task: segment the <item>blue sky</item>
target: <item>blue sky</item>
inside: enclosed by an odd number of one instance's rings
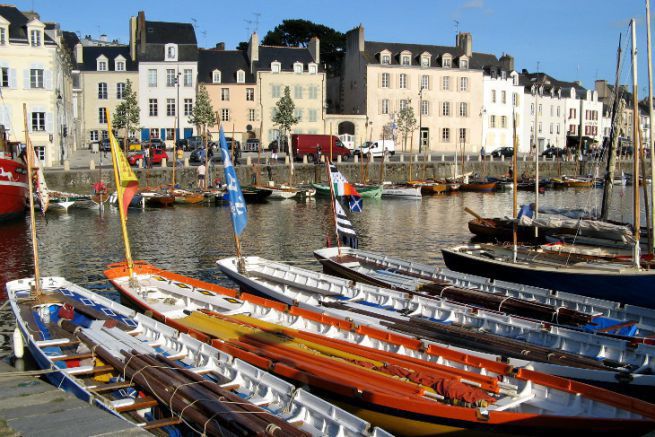
[[[223,40],[230,50],[240,41],[246,40],[257,19],[260,36],[287,18],[302,18],[330,26],[344,32],[362,23],[365,27],[367,40],[454,45],[456,29],[473,33],[473,50],[500,55],[505,52],[515,56],[517,69],[541,70],[563,80],[581,80],[585,86],[592,87],[595,79],[613,80],[618,36],[622,33],[624,37],[624,51],[629,38],[628,23],[631,17],[638,18],[639,92],[642,97],[647,84],[646,61],[645,0],[549,0],[544,2],[512,0],[294,0],[246,0],[229,2],[217,0],[112,0],[108,1],[88,0],[15,0],[14,4],[22,10],[35,9],[45,21],[58,21],[63,29],[96,36],[105,33],[124,42],[128,42],[128,19],[140,10],[145,10],[147,20],[195,22],[198,41],[202,47],[210,47]],[[627,61],[622,68],[622,82],[631,81],[630,65]]]

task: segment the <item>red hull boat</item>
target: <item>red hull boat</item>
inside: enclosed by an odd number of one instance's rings
[[[27,171],[25,165],[18,161],[3,157],[0,152],[0,222],[24,216],[27,197]]]

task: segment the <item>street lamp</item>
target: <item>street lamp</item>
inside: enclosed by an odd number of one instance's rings
[[[56,104],[58,112],[58,119],[59,123],[58,130],[59,134],[60,150],[60,164],[64,166],[65,154],[63,135],[62,110],[63,106],[63,99],[61,94],[58,90],[57,95]]]
[[[418,94],[419,96],[419,156],[422,152],[423,139],[422,134],[422,95],[424,88],[423,84],[421,86]]]

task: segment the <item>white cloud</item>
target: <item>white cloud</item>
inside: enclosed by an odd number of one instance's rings
[[[484,7],[484,0],[470,0],[461,6],[464,9],[480,9]]]

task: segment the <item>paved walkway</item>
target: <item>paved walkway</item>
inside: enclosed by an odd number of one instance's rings
[[[9,375],[17,370],[0,360],[0,422],[0,436],[32,436],[65,437],[73,435],[80,436],[146,436],[151,434],[107,412],[80,400],[71,394],[65,392],[35,377]]]

